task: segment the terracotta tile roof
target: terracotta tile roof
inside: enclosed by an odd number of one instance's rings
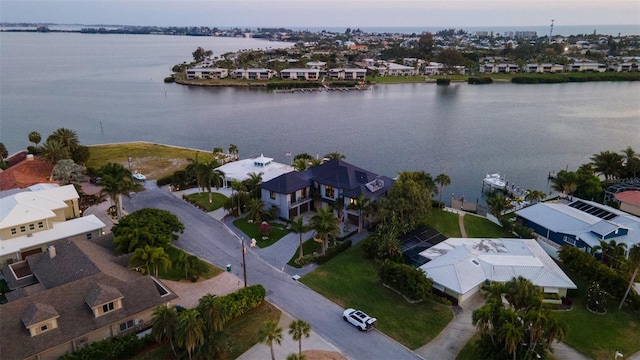
[[[0,173],[0,191],[16,188],[25,188],[40,183],[45,183],[50,182],[49,177],[53,169],[53,165],[46,160],[41,158],[36,158],[32,160],[24,160],[9,168],[1,172]]]
[[[631,191],[626,191],[615,194],[615,198],[620,201],[626,203],[634,205],[640,205],[640,191],[633,190]]]

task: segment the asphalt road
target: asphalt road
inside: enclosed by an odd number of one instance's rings
[[[397,342],[376,330],[364,333],[342,320],[342,308],[293,279],[289,275],[265,262],[254,254],[247,244],[246,249],[247,279],[248,285],[261,284],[267,289],[267,300],[296,318],[302,319],[311,324],[313,330],[335,346],[346,356],[351,359],[422,359],[418,355]],[[155,208],[167,210],[176,215],[185,226],[185,231],[174,244],[184,250],[194,254],[224,269],[230,263],[232,272],[241,279],[243,278],[242,263],[241,240],[223,224],[191,205],[177,198],[165,190],[158,188],[151,188],[146,191],[138,193],[129,198],[123,197],[123,204],[128,213],[144,208]]]

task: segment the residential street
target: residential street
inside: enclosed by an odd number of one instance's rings
[[[248,284],[261,284],[267,289],[267,300],[281,308],[294,317],[307,321],[315,332],[339,349],[341,353],[351,359],[421,359],[420,356],[376,330],[364,333],[342,321],[342,308],[296,281],[283,271],[270,265],[254,254],[254,249],[249,248],[247,240],[247,251],[246,256]],[[227,265],[231,265],[232,273],[242,280],[243,274],[241,263],[241,240],[221,222],[214,219],[200,210],[174,196],[165,189],[151,187],[146,191],[136,194],[129,198],[123,197],[124,208],[129,212],[148,207],[169,210],[179,218],[185,226],[185,231],[175,245],[208,261],[224,269]]]

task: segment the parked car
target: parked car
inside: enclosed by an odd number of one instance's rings
[[[362,331],[367,331],[372,329],[377,320],[377,319],[369,316],[361,310],[356,310],[352,308],[348,308],[343,313],[343,317],[344,321],[346,321],[350,323]]]

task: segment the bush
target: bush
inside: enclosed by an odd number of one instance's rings
[[[262,304],[266,296],[266,289],[261,285],[253,285],[239,290],[235,292],[222,297],[217,298],[224,312],[229,320],[237,317]]]
[[[154,342],[153,338],[149,335],[139,339],[135,333],[127,333],[129,334],[112,337],[101,341],[95,342],[88,346],[72,353],[68,353],[59,358],[62,360],[93,360],[97,359],[106,360],[117,360],[131,357],[134,354]]]
[[[450,79],[446,79],[440,78],[436,80],[436,84],[439,85],[449,85],[450,83]]]
[[[397,263],[387,260],[385,260],[379,270],[379,277],[384,284],[391,287],[399,292],[408,299],[412,301],[419,301],[427,299],[431,294],[432,282],[421,269],[409,265]]]
[[[468,84],[491,84],[493,81],[491,77],[469,77],[468,80]]]
[[[172,75],[164,78],[164,83],[174,83],[175,81],[175,77]]]
[[[157,180],[157,186],[162,186],[171,184],[173,179],[173,175],[169,175],[162,177]]]
[[[340,253],[346,250],[350,247],[352,246],[352,244],[351,240],[347,240],[333,247],[327,249],[324,255],[317,256],[315,260],[317,264],[322,264],[327,262],[334,257]]]

